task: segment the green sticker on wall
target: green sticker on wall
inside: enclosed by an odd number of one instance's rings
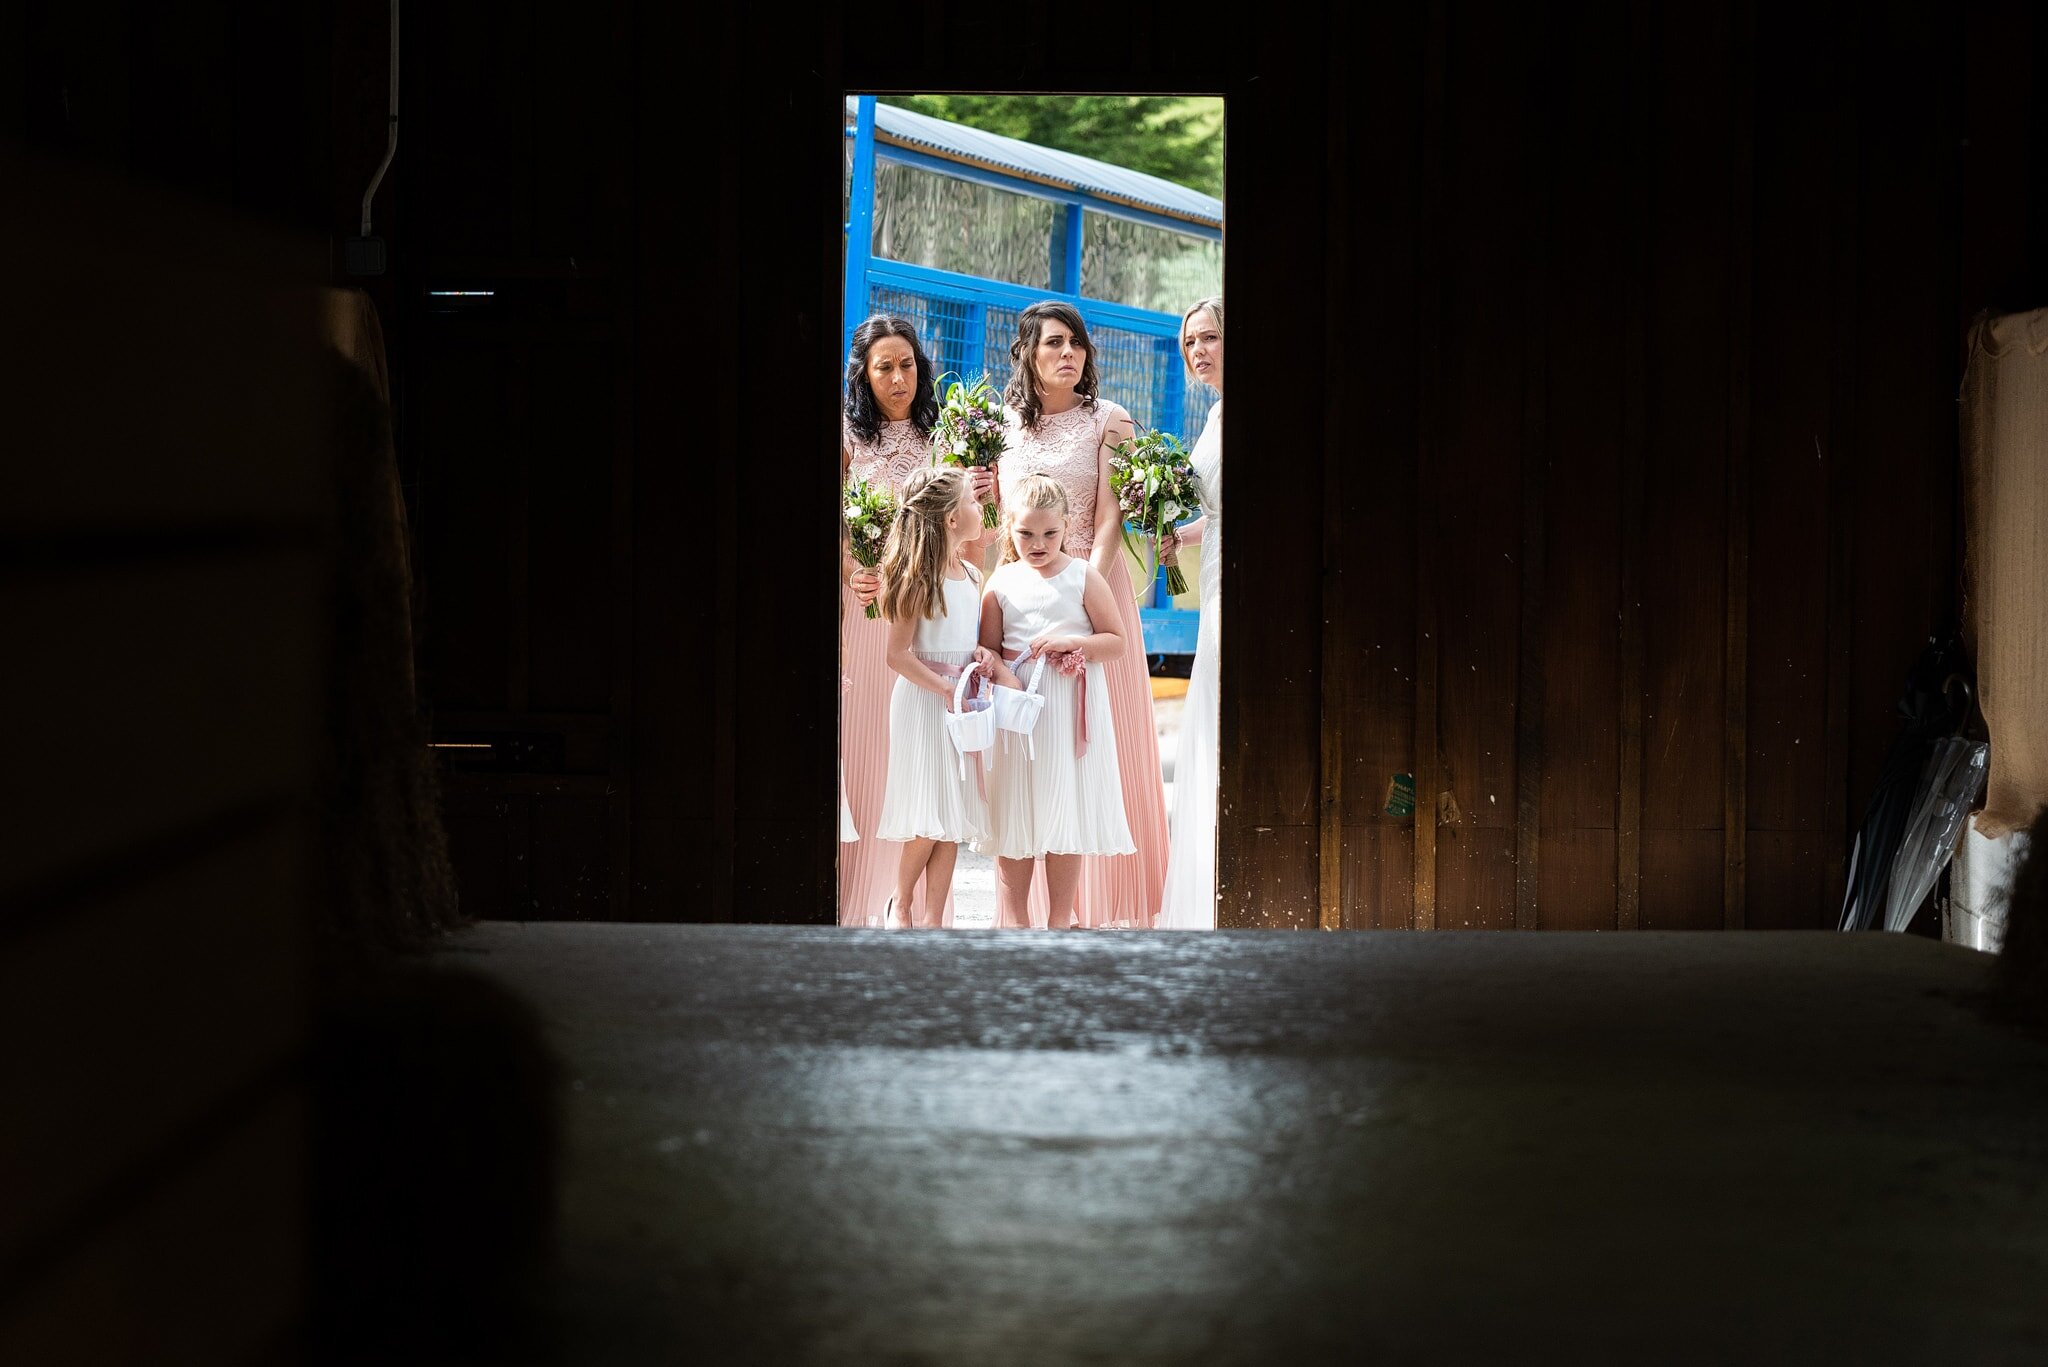
[[[1388,815],[1396,817],[1412,816],[1416,808],[1416,788],[1413,776],[1406,773],[1397,773],[1391,777],[1387,793],[1385,810]]]

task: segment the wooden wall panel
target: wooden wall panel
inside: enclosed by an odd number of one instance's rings
[[[1612,837],[1619,816],[1621,499],[1623,461],[1636,459],[1614,398],[1630,349],[1628,272],[1632,257],[1635,126],[1647,113],[1632,106],[1630,7],[1618,4],[1580,9],[1559,39],[1564,91],[1558,116],[1549,238],[1553,281],[1537,337],[1545,351],[1547,464],[1541,654],[1544,683],[1541,727],[1539,907],[1542,927],[1598,928],[1614,924],[1617,889]]]
[[[1277,481],[1233,485],[1223,576],[1261,609],[1232,616],[1222,643],[1222,668],[1238,685],[1223,692],[1219,718],[1223,757],[1218,811],[1230,813],[1219,833],[1220,925],[1312,928],[1320,922],[1321,894],[1317,848],[1320,836],[1322,571],[1320,536],[1301,536],[1302,492]],[[1323,208],[1328,188],[1321,130],[1327,113],[1319,15],[1309,22],[1259,32],[1229,90],[1235,96],[1247,78],[1287,69],[1291,76],[1272,92],[1225,106],[1233,137],[1248,146],[1288,149],[1276,159],[1230,158],[1225,197],[1234,200],[1271,193],[1272,176],[1292,173],[1302,212],[1231,223],[1230,260],[1289,260],[1298,264],[1292,288],[1238,290],[1232,281],[1231,336],[1250,343],[1232,351],[1232,382],[1254,395],[1294,387],[1314,395],[1335,378],[1327,354],[1288,346],[1291,338],[1327,336],[1320,263],[1326,248]],[[1278,452],[1320,449],[1324,414],[1318,403],[1286,405],[1226,405],[1225,442],[1256,442]],[[1296,42],[1319,54],[1312,64],[1293,54]]]
[[[524,576],[513,575],[514,542],[523,530],[524,480],[529,456],[521,424],[532,378],[516,357],[460,340],[443,343],[414,339],[406,440],[409,457],[423,468],[414,514],[421,588],[421,687],[438,708],[480,711],[513,711],[514,621],[520,614]]]
[[[1856,214],[1859,227],[1854,418],[1846,427],[1852,517],[1849,790],[1855,819],[1873,788],[1896,724],[1895,705],[1907,672],[1932,631],[1955,629],[1956,393],[1961,373],[1953,300],[1958,284],[1957,60],[1962,32],[1954,14],[1893,2],[1865,11],[1857,31],[1858,172]]]
[[[534,371],[550,377],[526,399],[527,498],[530,510],[525,557],[529,706],[538,711],[603,714],[611,705],[614,558],[611,376],[621,361],[610,346],[600,343],[543,345],[533,357]]]
[[[1432,799],[1456,803],[1458,840],[1440,832],[1437,856],[1439,926],[1513,924],[1512,848],[1515,825],[1518,685],[1525,401],[1536,349],[1526,339],[1537,323],[1526,288],[1534,262],[1531,240],[1544,213],[1541,170],[1548,155],[1541,116],[1504,123],[1492,115],[1493,99],[1516,99],[1534,74],[1525,59],[1542,32],[1525,17],[1455,10],[1450,21],[1444,147],[1448,232],[1442,265],[1445,274],[1443,374],[1432,521],[1422,527],[1434,539],[1436,660],[1440,773]],[[1476,891],[1496,887],[1503,839],[1509,852],[1506,907],[1497,906]]]
[[[1709,930],[1723,927],[1723,875],[1724,845],[1719,829],[1694,830],[1647,827],[1643,833],[1642,859],[1645,872],[1640,913],[1641,930]]]
[[[1325,546],[1326,601],[1343,609],[1325,612],[1325,691],[1337,713],[1338,829],[1344,867],[1340,919],[1348,927],[1407,927],[1412,919],[1413,819],[1386,813],[1389,788],[1396,774],[1414,774],[1417,525],[1414,507],[1417,473],[1420,290],[1417,282],[1422,71],[1409,55],[1420,47],[1427,16],[1419,6],[1399,13],[1342,8],[1332,16],[1331,61],[1350,72],[1349,81],[1332,80],[1332,104],[1347,112],[1362,103],[1357,120],[1333,119],[1332,216],[1357,225],[1357,233],[1333,235],[1330,293],[1354,306],[1330,310],[1327,348],[1343,379],[1327,389],[1326,421],[1344,455],[1327,463],[1334,485],[1336,544]],[[1382,325],[1361,329],[1360,317],[1384,320]]]
[[[1617,841],[1615,830],[1583,827],[1545,828],[1539,878],[1540,929],[1552,930],[1611,930],[1617,928],[1616,879]]]
[[[1830,462],[1844,458],[1835,441],[1834,372],[1827,359],[1854,340],[1851,320],[1837,316],[1834,264],[1849,217],[1837,197],[1844,154],[1840,113],[1849,61],[1825,12],[1767,9],[1760,12],[1757,72],[1755,220],[1771,230],[1755,232],[1749,515],[1745,535],[1752,563],[1747,600],[1747,821],[1750,888],[1768,890],[1762,901],[1748,899],[1748,925],[1770,924],[1792,905],[1804,905],[1808,925],[1833,924],[1816,879],[1825,843],[1814,837],[1827,826],[1830,549],[1841,528],[1830,498]],[[1808,893],[1795,899],[1773,890],[1784,886]]]
[[[1986,5],[1959,16],[1895,2],[1863,14],[1833,0],[1542,7],[1436,0],[1280,28],[1247,13],[1195,38],[1105,19],[1080,46],[1049,12],[991,51],[964,16],[932,4],[886,32],[835,18],[793,37],[766,15],[727,13],[708,31],[658,7],[614,8],[557,51],[522,30],[458,52],[422,117],[448,139],[496,139],[474,168],[435,152],[406,185],[431,260],[594,278],[561,260],[589,240],[606,266],[589,349],[524,350],[471,378],[478,393],[564,380],[542,403],[548,468],[494,495],[560,505],[560,541],[494,546],[505,507],[436,505],[431,454],[421,464],[442,535],[546,580],[522,601],[528,639],[570,642],[525,684],[606,722],[629,810],[612,809],[610,916],[829,920],[831,668],[788,642],[831,638],[830,508],[805,506],[787,557],[747,558],[763,415],[826,483],[836,421],[839,99],[845,90],[945,88],[967,52],[988,88],[1216,90],[1228,96],[1233,382],[1229,445],[1261,473],[1232,486],[1231,596],[1257,605],[1226,628],[1220,863],[1228,922],[1243,924],[1633,926],[1828,923],[1846,837],[1890,738],[1898,674],[1951,606],[1954,331],[1980,293],[2017,305],[2040,279],[2033,231],[1971,229],[1948,190],[2025,179],[2036,22],[2025,7]],[[666,53],[702,45],[763,92],[742,140],[702,137],[702,97],[671,79]],[[478,700],[521,679],[490,654],[502,621],[428,662]],[[591,85],[602,53],[632,50],[631,79],[558,125],[536,117],[536,89]],[[575,483],[572,447],[608,441],[631,456],[605,479]],[[629,106],[633,162],[573,157]],[[410,437],[458,421],[460,405],[418,384]],[[1387,781],[1405,771],[1423,784],[1419,825],[1384,815]],[[611,366],[612,417],[573,417]],[[595,659],[594,595],[613,614],[604,669]],[[2001,119],[2005,132],[1963,152],[1957,134]],[[2000,94],[1963,79],[1966,60],[1997,75]],[[717,373],[717,403],[677,378]],[[1459,824],[1436,825],[1439,793],[1453,795]]]
[[[1341,928],[1359,930],[1406,930],[1412,928],[1413,832],[1411,823],[1390,819],[1363,826],[1345,826],[1340,855],[1342,862],[1340,893],[1343,918]]]
[[[422,603],[421,682],[438,741],[493,740],[500,760],[486,766],[454,760],[446,770],[457,880],[468,909],[483,915],[594,917],[628,913],[632,869],[633,531],[633,296],[624,286],[631,229],[632,146],[617,136],[630,108],[630,87],[614,78],[626,51],[629,7],[622,2],[585,11],[569,26],[536,6],[446,5],[414,17],[404,26],[407,95],[404,151],[394,164],[396,223],[387,298]],[[479,291],[459,306],[435,291]]]
[[[1657,74],[1650,263],[1648,351],[1648,453],[1643,520],[1642,608],[1644,636],[1643,869],[1645,906],[1652,888],[1692,874],[1691,868],[1659,864],[1652,832],[1716,830],[1721,825],[1721,750],[1725,459],[1729,444],[1729,293],[1731,149],[1729,131],[1731,48],[1730,17],[1724,6],[1678,6],[1661,9],[1651,61]]]

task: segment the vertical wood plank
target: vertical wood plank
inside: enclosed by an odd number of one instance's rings
[[[1344,460],[1327,441],[1321,453],[1321,562],[1319,582],[1319,678],[1320,682],[1318,924],[1324,931],[1344,928],[1343,799],[1346,773],[1345,704],[1351,674],[1343,624],[1345,547]],[[1355,48],[1356,9],[1332,9],[1326,50],[1325,171],[1328,222],[1348,225],[1352,215],[1349,175],[1352,91],[1346,78]],[[1351,296],[1351,233],[1337,229],[1326,234],[1325,288],[1334,298]],[[1341,355],[1356,328],[1348,311],[1333,308],[1325,314],[1325,354]],[[1341,431],[1347,426],[1350,396],[1343,386],[1324,386],[1324,431]]]
[[[1521,668],[1516,648],[1520,622],[1521,471],[1527,365],[1539,348],[1525,313],[1531,182],[1523,171],[1538,110],[1507,121],[1494,115],[1494,101],[1516,98],[1536,39],[1526,12],[1453,9],[1449,50],[1452,96],[1447,102],[1444,149],[1446,202],[1442,424],[1434,518],[1439,779],[1433,791],[1459,828],[1496,832],[1511,859],[1515,843],[1517,701]],[[1439,839],[1437,878],[1441,903],[1450,908],[1453,888],[1493,884],[1495,841]],[[1515,925],[1516,901],[1511,871],[1500,900],[1455,898],[1460,924],[1475,913],[1488,928]]]
[[[1728,103],[1732,150],[1729,186],[1729,300],[1725,539],[1722,809],[1723,849],[1723,928],[1742,929],[1747,887],[1746,867],[1748,728],[1747,712],[1749,569],[1750,358],[1754,341],[1751,325],[1752,297],[1755,13],[1752,0],[1739,0],[1733,7]]]
[[[1629,931],[1639,927],[1641,899],[1645,641],[1643,617],[1643,537],[1649,448],[1650,226],[1653,209],[1652,173],[1656,132],[1654,52],[1658,34],[1655,6],[1634,6],[1629,23],[1632,80],[1629,103],[1636,132],[1630,152],[1635,190],[1629,213],[1636,229],[1628,259],[1626,346],[1622,357],[1622,489],[1620,498],[1618,651],[1619,663],[1618,786],[1616,828],[1616,928]]]
[[[1437,838],[1436,797],[1442,778],[1438,750],[1437,540],[1436,469],[1442,449],[1443,323],[1443,239],[1447,221],[1444,159],[1447,88],[1449,0],[1431,0],[1424,63],[1422,166],[1423,229],[1419,253],[1422,284],[1419,357],[1416,505],[1415,773],[1416,789],[1412,926],[1418,930],[1436,929]]]
[[[1418,272],[1423,71],[1428,17],[1423,7],[1373,13],[1370,42],[1358,42],[1358,17],[1349,10],[1352,37],[1332,44],[1350,68],[1344,98],[1349,130],[1338,182],[1372,189],[1368,195],[1347,189],[1351,209],[1334,220],[1347,239],[1348,279],[1329,293],[1349,305],[1332,310],[1333,353],[1348,357],[1346,383],[1329,387],[1331,448],[1348,468],[1341,487],[1346,569],[1335,600],[1326,600],[1325,613],[1346,673],[1340,695],[1344,743],[1341,818],[1345,845],[1344,924],[1349,927],[1408,929],[1413,911],[1413,816],[1387,812],[1389,788],[1397,774],[1415,775],[1416,507],[1420,303]]]
[[[1710,832],[1717,855],[1710,878],[1714,925],[1722,923],[1721,825],[1725,689],[1726,483],[1731,313],[1727,290],[1732,228],[1728,195],[1733,159],[1726,111],[1731,59],[1730,15],[1718,6],[1676,6],[1659,9],[1655,207],[1652,219],[1649,416],[1651,460],[1645,478],[1644,543],[1642,574],[1645,713],[1643,743],[1643,909],[1647,925],[1654,906],[1691,905],[1694,891],[1674,884],[1698,876],[1691,836]]]
[[[1618,619],[1623,468],[1637,457],[1623,446],[1630,395],[1625,393],[1638,230],[1629,217],[1634,202],[1631,20],[1623,0],[1605,0],[1572,9],[1553,68],[1559,72],[1549,249],[1551,286],[1540,326],[1547,398],[1543,642],[1540,660],[1542,722],[1540,918],[1543,929],[1612,929],[1616,918],[1616,859],[1621,701]],[[1596,870],[1583,861],[1604,858]]]
[[[1837,925],[1845,893],[1851,823],[1862,810],[1850,794],[1851,675],[1854,665],[1853,595],[1856,477],[1848,452],[1857,434],[1856,408],[1860,384],[1858,357],[1863,331],[1860,288],[1863,227],[1859,211],[1861,127],[1858,47],[1842,52],[1826,129],[1829,152],[1826,175],[1827,217],[1833,249],[1827,275],[1832,317],[1841,340],[1831,347],[1828,422],[1821,454],[1826,484],[1827,526],[1823,800],[1822,821],[1826,875],[1820,926]]]
[[[1830,804],[1828,674],[1830,544],[1840,527],[1829,493],[1835,373],[1841,351],[1857,342],[1837,309],[1836,254],[1852,249],[1838,200],[1844,57],[1835,13],[1803,7],[1757,13],[1752,343],[1748,521],[1753,572],[1749,577],[1745,687],[1747,927],[1832,924],[1825,906],[1822,833]],[[1797,907],[1780,890],[1793,885],[1813,891]],[[1810,871],[1794,867],[1801,856],[1814,861]]]
[[[1551,234],[1557,182],[1553,125],[1557,102],[1544,83],[1562,57],[1557,27],[1544,24],[1534,46],[1538,59],[1529,65],[1525,104],[1545,112],[1524,122],[1522,199],[1528,210],[1523,245],[1523,337],[1528,339],[1523,363],[1521,446],[1520,605],[1514,745],[1515,793],[1514,928],[1534,931],[1541,923],[1540,865],[1545,764],[1545,708],[1546,542],[1551,451],[1548,438],[1550,279]]]
[[[1860,159],[1857,407],[1850,449],[1856,464],[1852,516],[1849,774],[1850,812],[1860,818],[1899,725],[1895,708],[1903,680],[1929,637],[1955,624],[1953,534],[1957,429],[1955,403],[1962,359],[1949,300],[1955,285],[1955,121],[1961,92],[1955,64],[1962,40],[1954,12],[1890,3],[1871,10],[1856,30],[1860,53],[1858,109]]]

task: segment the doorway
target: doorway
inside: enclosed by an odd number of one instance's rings
[[[1221,382],[1223,100],[1217,97],[1062,95],[882,95],[854,92],[845,98],[842,148],[844,388],[853,434],[843,473],[894,495],[911,472],[929,465],[934,402],[885,425],[864,409],[879,391],[859,385],[875,322],[915,363],[919,389],[985,382],[992,397],[1026,383],[1013,352],[1035,306],[1065,305],[1085,339],[1093,368],[1087,405],[1105,415],[1128,414],[1131,435],[1193,453],[1221,394],[1191,364],[1182,341],[1191,306],[1209,300],[1196,329],[1212,331],[1214,378]],[[1124,552],[1104,566],[1132,598],[1130,660],[1116,705],[1117,753],[1136,854],[1084,884],[1081,896],[1098,904],[1088,923],[1149,927],[1170,873],[1172,841],[1193,839],[1176,886],[1198,880],[1214,924],[1215,687],[1197,684],[1204,584],[1218,598],[1221,558],[1197,539],[1207,522],[1200,504],[1172,509],[1191,544],[1164,553],[1142,526],[1126,526]],[[839,923],[887,924],[903,843],[879,837],[888,769],[887,725],[899,674],[883,661],[885,633],[850,592],[841,614],[845,688],[840,720],[843,784]],[[962,929],[997,924],[997,869],[990,855],[963,841],[948,897],[917,886],[922,919]],[[994,528],[978,555],[977,578],[997,568],[1003,532]],[[1190,765],[1179,744],[1188,729],[1199,737],[1200,761]],[[1186,777],[1192,768],[1207,800],[1190,805]],[[880,553],[872,544],[852,550],[852,564]],[[1185,729],[1191,695],[1204,724]],[[1190,810],[1187,834],[1170,829]]]

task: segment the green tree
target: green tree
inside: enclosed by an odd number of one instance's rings
[[[1222,196],[1221,100],[1170,96],[1042,96],[953,94],[880,97],[883,102],[990,132],[1081,155],[1151,174],[1211,195]]]

